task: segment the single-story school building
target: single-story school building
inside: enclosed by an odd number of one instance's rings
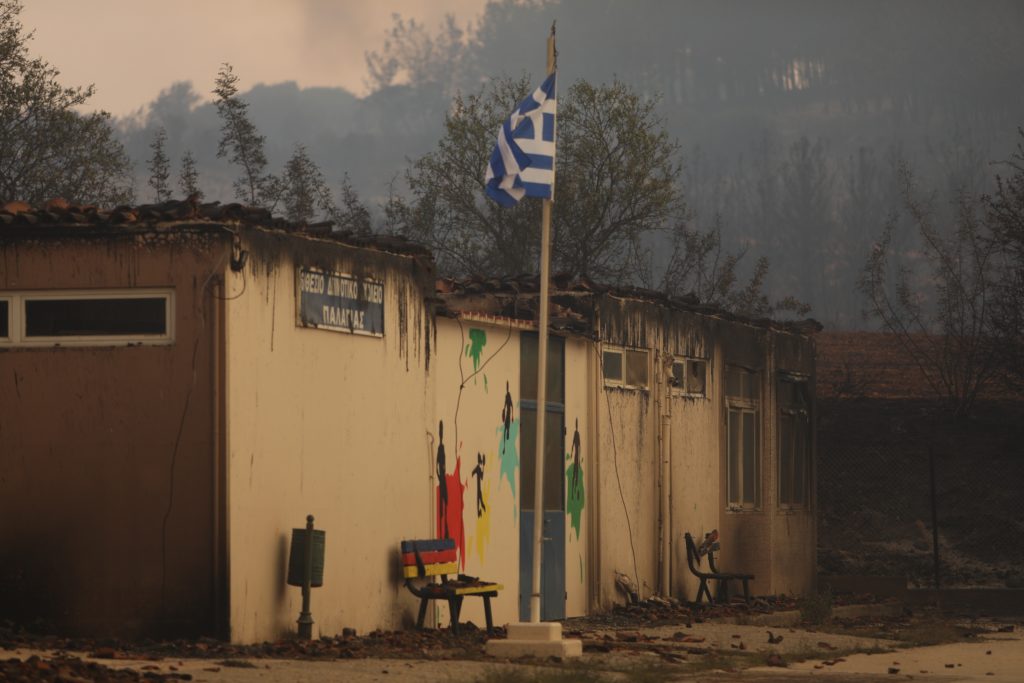
[[[293,225],[243,206],[170,202],[109,212],[55,204],[42,209],[10,205],[0,212],[0,584],[0,615],[22,621],[42,619],[65,631],[92,634],[214,635],[245,643],[274,638],[295,629],[301,592],[285,583],[290,535],[311,513],[327,535],[323,585],[313,590],[314,635],[411,625],[418,602],[402,585],[399,541],[437,537],[455,539],[459,571],[505,585],[493,605],[496,624],[525,616],[529,590],[536,414],[546,410],[542,612],[545,620],[594,613],[622,600],[615,573],[631,577],[644,597],[657,594],[693,599],[697,586],[687,567],[683,534],[722,533],[721,569],[754,573],[753,593],[801,594],[812,590],[815,572],[814,477],[814,324],[746,320],[696,302],[560,279],[554,281],[546,406],[536,404],[537,280],[437,280],[428,250],[399,238],[331,233],[328,226]],[[482,607],[467,602],[461,618],[483,624]],[[444,607],[434,607],[431,620],[448,623]]]

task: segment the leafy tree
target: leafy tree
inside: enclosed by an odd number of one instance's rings
[[[769,270],[766,258],[758,261],[748,283],[742,284],[736,270],[743,255],[724,252],[719,223],[708,233],[688,226],[681,184],[677,145],[668,136],[656,112],[657,102],[642,98],[620,82],[598,86],[582,81],[573,84],[559,102],[556,197],[553,209],[553,269],[619,285],[642,285],[676,295],[692,293],[703,299],[750,315],[769,315],[785,309],[804,314],[808,309],[792,299],[771,303],[762,290]],[[392,196],[384,208],[388,223],[433,248],[440,270],[448,274],[514,275],[536,270],[539,244],[540,202],[524,201],[513,208],[502,208],[484,197],[484,171],[502,120],[529,91],[530,81],[522,80],[499,79],[473,96],[457,96],[437,149],[416,160],[405,178],[412,197]]]
[[[327,184],[320,169],[311,158],[303,145],[297,145],[282,174],[280,199],[284,206],[288,219],[297,222],[310,222],[318,212],[328,215],[335,213],[336,207]]]
[[[266,171],[268,163],[265,152],[265,137],[259,133],[248,114],[248,103],[238,97],[238,79],[230,64],[224,63],[218,73],[213,93],[216,97],[215,106],[221,121],[221,138],[219,142],[217,156],[241,167],[242,175],[233,182],[236,198],[255,206],[272,206],[276,203],[280,182]]]
[[[147,166],[150,173],[149,184],[154,191],[156,203],[163,202],[172,198],[168,183],[170,176],[169,160],[165,151],[167,135],[165,128],[159,127],[150,146],[152,153]]]
[[[619,82],[601,87],[578,81],[560,100],[556,197],[553,214],[553,268],[610,282],[629,279],[635,268],[635,257],[643,236],[658,229],[682,207],[676,147],[667,136],[654,113],[654,103],[645,101]],[[508,210],[484,199],[484,171],[502,120],[530,92],[530,82],[525,78],[517,80],[503,79],[469,97],[457,96],[437,149],[416,160],[406,179],[412,195],[411,203],[403,206],[406,232],[434,247],[442,270],[454,273],[517,274],[535,269],[539,227],[539,202],[525,201]]]
[[[191,151],[186,150],[182,158],[179,180],[179,186],[184,195],[188,197],[195,195],[198,199],[202,199],[204,195],[199,186],[197,165]]]
[[[351,183],[348,174],[344,175],[341,187],[341,197],[342,203],[340,209],[336,209],[332,217],[335,221],[335,229],[343,231],[349,231],[359,234],[368,234],[372,232],[372,221],[370,213],[366,206],[362,203]]]
[[[133,194],[130,177],[131,164],[111,127],[109,114],[105,112],[82,114],[76,111],[93,96],[94,87],[65,87],[56,80],[60,72],[44,60],[30,55],[27,46],[32,33],[25,33],[18,19],[22,7],[19,0],[0,0],[0,200],[21,200],[36,204],[57,196],[77,202],[111,205],[130,202]]]
[[[405,178],[411,197],[407,199],[395,193],[387,210],[405,234],[432,247],[440,271],[450,274],[487,273],[498,275],[529,272],[535,268],[540,218],[539,201],[524,201],[512,209],[503,209],[484,197],[484,172],[500,123],[527,93],[530,86],[526,79],[517,80],[499,79],[477,94],[468,96],[456,95],[450,113],[445,117],[444,133],[435,150],[414,161]],[[560,213],[556,207],[554,218],[556,232]],[[559,196],[557,208],[563,204]]]
[[[367,234],[372,231],[370,211],[361,203],[346,174],[341,185],[341,207],[337,204],[320,168],[309,156],[304,145],[297,145],[292,156],[287,163],[281,177],[279,198],[285,209],[288,219],[305,224],[319,218],[330,220],[335,230]]]
[[[662,121],[656,114],[657,100],[645,100],[622,83],[616,82],[609,86],[594,86],[581,80],[570,88],[559,113],[559,173],[556,183],[558,214],[553,247],[555,262],[559,269],[604,280],[621,282],[629,279],[636,268],[634,257],[640,248],[640,239],[661,231],[683,208],[677,144],[669,138]]]

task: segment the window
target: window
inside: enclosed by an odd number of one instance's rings
[[[603,372],[605,380],[609,383],[621,383],[623,378],[623,367],[622,369],[623,357],[621,351],[606,351],[603,352]]]
[[[647,389],[649,380],[648,351],[624,349],[605,349],[602,355],[603,374],[606,384],[634,388]]]
[[[686,359],[673,361],[671,383],[677,393],[693,396],[706,396],[706,381],[707,361],[702,359]]]
[[[75,345],[110,345],[144,343],[168,343],[172,341],[173,293],[167,290],[127,289],[118,290],[23,292],[11,294],[0,302],[0,340],[18,346]]]
[[[782,377],[778,383],[779,423],[779,504],[784,507],[805,507],[809,501],[810,477],[810,449],[811,435],[810,428],[808,387],[806,381],[790,377]]]
[[[760,505],[759,424],[759,408],[758,373],[736,366],[726,366],[727,468],[727,489],[728,505],[730,509],[757,509]]]

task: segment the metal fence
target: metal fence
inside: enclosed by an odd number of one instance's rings
[[[1020,438],[1021,416],[998,411],[987,415],[986,419],[960,422],[937,420],[921,407],[894,402],[875,405],[862,401],[825,404],[819,426],[817,472],[818,545],[819,573],[826,575],[855,575],[905,577],[909,587],[945,587],[979,586],[1024,587],[1024,447]]]

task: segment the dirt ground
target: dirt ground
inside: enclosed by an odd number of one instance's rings
[[[835,683],[900,680],[931,681],[1024,681],[1024,634],[1014,621],[955,619],[927,611],[893,614],[892,605],[878,605],[859,618],[831,619],[817,625],[778,628],[750,624],[760,615],[724,608],[713,615],[694,614],[683,606],[654,605],[566,623],[566,634],[584,641],[584,657],[578,661],[495,660],[484,655],[485,634],[468,626],[458,636],[444,630],[351,634],[309,642],[287,641],[241,647],[209,640],[160,643],[125,643],[63,639],[0,628],[0,681],[78,683],[100,681],[203,681],[213,683],[274,683],[316,681],[390,682],[441,681],[456,683],[570,683],[578,681],[700,681],[760,683],[817,680]]]

